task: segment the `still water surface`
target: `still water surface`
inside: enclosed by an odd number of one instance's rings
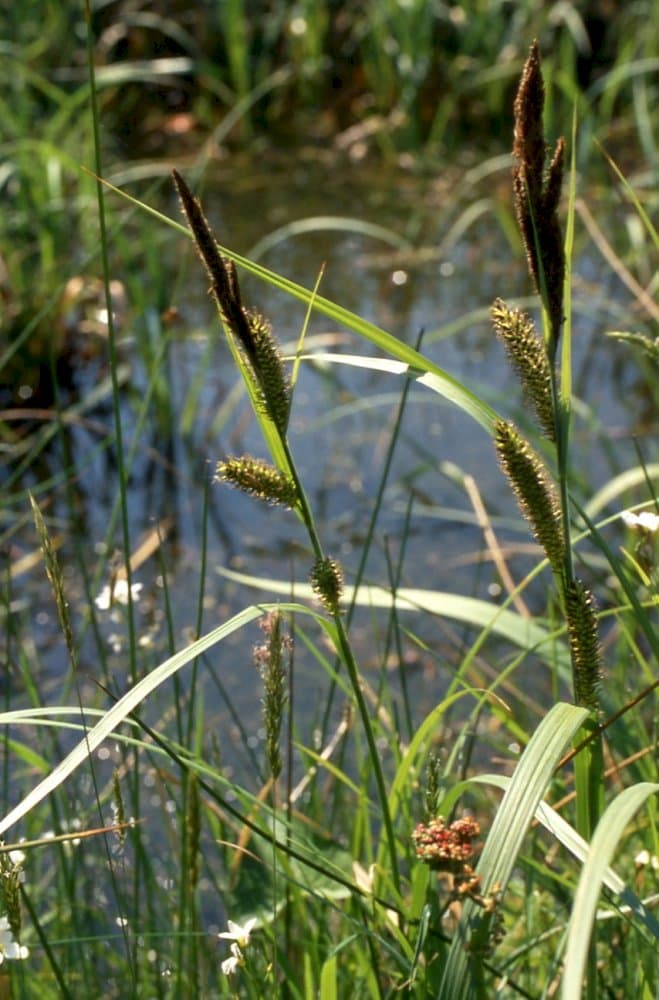
[[[320,159],[282,157],[267,167],[219,174],[204,191],[204,205],[221,242],[310,288],[322,269],[321,294],[375,323],[422,351],[502,414],[527,423],[516,384],[491,330],[487,311],[496,295],[533,304],[519,247],[505,235],[511,219],[508,158],[494,159],[485,170],[452,170],[437,180],[392,170],[332,169]],[[121,356],[132,368],[121,411],[125,446],[134,449],[129,468],[128,507],[131,548],[163,536],[133,575],[142,586],[135,609],[141,669],[147,671],[174,650],[268,593],[250,590],[221,575],[229,567],[257,576],[306,582],[310,561],[307,542],[293,514],[265,507],[212,481],[214,464],[228,453],[266,456],[205,290],[205,279],[189,245],[174,235],[168,245],[184,276],[173,283],[172,302],[180,316],[172,328],[160,323],[159,311],[129,317]],[[497,466],[488,435],[467,416],[414,382],[408,394],[364,574],[368,581],[441,590],[500,601],[502,583],[487,556],[473,507],[478,491],[518,582],[538,559]],[[400,409],[403,381],[391,375],[321,362],[303,362],[296,387],[290,429],[291,443],[327,550],[340,559],[350,582],[359,563]],[[605,269],[588,239],[580,235],[574,270],[574,384],[578,402],[575,432],[575,493],[583,501],[615,472],[637,463],[631,439],[641,414],[637,369],[628,351],[602,334],[624,324],[625,293]],[[60,552],[73,609],[83,633],[80,673],[88,695],[98,702],[99,647],[120,692],[127,683],[127,609],[97,609],[95,624],[84,624],[85,591],[97,593],[107,581],[107,530],[117,498],[117,465],[113,442],[100,447],[98,427],[72,427],[69,443],[79,470],[72,516],[70,498],[55,490],[51,512],[64,540]],[[470,636],[463,626],[436,617],[405,615],[400,623],[430,646],[406,639],[396,650],[387,640],[385,619],[363,610],[356,615],[351,629],[364,673],[375,685],[384,661],[395,688],[403,670],[416,722],[438,701]],[[218,735],[227,761],[240,770],[246,764],[244,742],[259,744],[260,691],[250,654],[261,633],[255,627],[219,645],[200,666],[207,726]],[[32,576],[29,607],[20,621],[31,636],[47,702],[70,697],[66,653],[40,568]],[[293,353],[306,316],[304,307],[249,276],[243,276],[243,299],[267,314],[286,351]],[[319,724],[327,682],[317,663],[300,651],[296,660],[296,714],[303,732]],[[375,353],[370,344],[314,314],[307,329],[306,352]],[[529,667],[529,694],[540,698],[548,680],[537,663]],[[145,712],[152,721],[170,713],[172,689]],[[546,578],[528,593],[529,606],[544,607]],[[112,413],[101,405],[93,415],[112,439]],[[144,359],[158,357],[156,388]],[[489,668],[495,670],[505,652],[495,652]]]

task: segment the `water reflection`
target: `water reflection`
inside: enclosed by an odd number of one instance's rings
[[[501,412],[527,424],[519,393],[491,331],[488,310],[496,295],[521,300],[529,293],[522,262],[505,238],[509,170],[507,158],[476,184],[455,173],[441,182],[390,172],[375,177],[331,171],[311,161],[231,174],[204,190],[204,204],[221,240],[239,252],[259,251],[265,265],[311,288],[323,266],[321,293],[414,345],[419,338],[427,355]],[[217,568],[236,567],[256,576],[306,580],[311,560],[308,542],[292,514],[270,509],[213,482],[214,463],[228,453],[266,454],[188,244],[171,237],[171,259],[181,261],[189,278],[176,294],[177,324],[162,323],[158,310],[134,319],[123,354],[131,370],[121,403],[128,488],[127,519],[133,553],[150,537],[158,540],[150,555],[134,567],[134,621],[140,670],[149,670],[170,652],[264,595],[242,588],[219,574]],[[497,601],[502,595],[500,579],[488,556],[466,481],[475,483],[516,581],[537,562],[537,552],[500,475],[488,436],[464,414],[414,385],[400,414],[402,379],[370,371],[305,360],[296,386],[290,430],[291,443],[327,549],[342,560],[349,580],[359,564],[379,489],[384,491],[364,573],[368,580],[456,592]],[[108,556],[121,538],[113,415],[106,399],[87,418],[60,425],[41,469],[19,483],[37,487],[58,544],[78,636],[84,697],[98,701],[96,682],[110,678],[119,692],[127,684],[130,610],[115,601],[109,618],[93,601],[108,586]],[[620,468],[636,461],[628,440],[641,410],[631,391],[639,375],[626,350],[600,334],[624,309],[618,289],[602,278],[598,260],[585,245],[575,261],[574,382],[579,399],[575,441],[576,488],[582,497]],[[383,666],[394,675],[402,666],[418,718],[436,702],[458,664],[470,631],[449,621],[425,616],[402,623],[415,634],[396,650],[386,620],[361,609],[351,629],[366,677]],[[204,711],[240,767],[255,764],[249,743],[259,699],[250,662],[254,634],[233,636],[204,658],[199,671],[208,694]],[[26,603],[12,617],[17,643],[31,633],[45,699],[56,701],[70,686],[69,663],[55,614],[43,621],[44,608],[53,606],[39,565],[15,584]],[[306,317],[303,305],[245,275],[243,297],[267,314],[288,352],[293,355]],[[308,731],[319,724],[326,680],[315,661],[299,654],[296,710]],[[307,330],[305,350],[371,354],[371,345],[314,314]],[[300,219],[328,215],[367,221],[398,237],[384,240],[373,230],[335,226],[283,236],[282,229]],[[35,544],[28,522],[12,539],[19,555]],[[526,597],[544,607],[544,577]],[[396,427],[399,435],[385,483],[383,473]],[[536,695],[549,678],[531,677]]]

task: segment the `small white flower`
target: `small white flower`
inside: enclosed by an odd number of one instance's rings
[[[224,975],[231,976],[244,962],[244,958],[240,949],[236,943],[231,944],[231,955],[221,963],[221,969]]]
[[[9,924],[8,918],[4,916],[0,918],[0,966],[5,960],[23,960],[29,956],[29,948],[19,945],[14,939]]]
[[[219,933],[217,937],[235,942],[239,949],[245,949],[249,945],[251,933],[257,922],[256,918],[249,918],[243,926],[228,919],[228,931]]]
[[[639,513],[628,511],[623,511],[621,517],[624,523],[631,529],[637,529],[645,533],[654,533],[659,531],[659,515],[646,510]]]
[[[654,855],[650,855],[649,851],[646,849],[639,852],[634,859],[636,866],[640,868],[650,865],[654,871],[659,870],[659,858]]]
[[[115,602],[126,606],[129,602],[129,592],[127,580],[122,577],[116,580],[113,585],[105,585],[99,595],[96,597],[94,602],[99,610],[109,610]],[[138,601],[143,587],[143,583],[133,583],[130,589],[130,593],[133,601]]]

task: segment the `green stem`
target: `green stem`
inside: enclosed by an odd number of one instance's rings
[[[562,525],[565,542],[564,563],[564,588],[574,580],[569,511],[568,470],[568,462],[570,427],[570,413],[562,406],[555,367],[552,362],[552,376],[551,380],[552,402],[556,440],[556,448],[557,470]]]
[[[340,613],[336,612],[332,616],[338,637],[339,651],[347,669],[348,675],[360,715],[369,751],[379,798],[390,857],[392,879],[396,890],[400,892],[400,879],[397,861],[396,844],[384,776],[366,701],[361,686],[358,666],[351,648],[345,625]],[[299,498],[299,512],[306,527],[316,559],[321,560],[325,558],[321,542],[317,532],[309,503],[297,473],[294,461],[286,438],[281,434],[281,441],[286,457],[288,468],[295,482]]]

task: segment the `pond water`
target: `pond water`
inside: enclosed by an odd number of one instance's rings
[[[511,225],[509,158],[495,158],[482,168],[450,168],[431,179],[400,170],[338,167],[320,156],[280,157],[267,164],[220,165],[203,190],[204,206],[221,242],[310,288],[324,265],[320,293],[414,345],[501,413],[527,425],[518,388],[492,332],[487,310],[496,296],[533,303],[521,253],[505,236]],[[133,552],[146,542],[133,576],[142,586],[135,608],[140,670],[147,672],[168,654],[269,593],[246,588],[225,575],[226,569],[283,581],[306,582],[311,560],[308,543],[292,513],[269,508],[212,481],[214,464],[228,453],[266,456],[190,246],[175,234],[165,244],[185,276],[172,284],[171,300],[179,319],[168,327],[155,302],[143,313],[128,312],[120,360],[131,367],[122,403],[122,422],[128,465],[128,521]],[[303,362],[295,392],[289,437],[327,550],[341,560],[350,583],[359,564],[379,489],[383,496],[363,575],[370,582],[448,591],[499,602],[505,595],[497,572],[487,556],[473,502],[479,493],[517,582],[537,562],[537,553],[500,473],[489,438],[470,418],[415,382],[409,390],[389,471],[382,480],[404,388],[400,377],[320,362]],[[117,463],[111,410],[106,400],[70,426],[45,454],[41,476],[55,475],[67,448],[78,473],[69,488],[46,489],[31,472],[57,543],[79,641],[83,697],[102,702],[96,683],[112,678],[118,692],[127,687],[127,609],[95,609],[92,623],[85,608],[108,581],[107,560],[120,535],[107,539],[108,527],[117,515]],[[631,351],[602,335],[606,329],[623,327],[628,295],[583,235],[579,235],[574,270],[574,387],[579,400],[574,442],[575,494],[583,502],[615,473],[637,463],[632,437],[641,424],[643,383]],[[417,722],[440,698],[474,633],[442,616],[403,614],[399,647],[387,635],[386,618],[361,609],[350,627],[365,677],[377,687],[383,661],[395,689],[403,677]],[[216,733],[226,762],[238,769],[253,765],[246,753],[260,743],[260,693],[250,654],[261,633],[253,626],[216,647],[198,666],[207,730]],[[15,618],[15,641],[30,649],[43,704],[74,700],[68,669],[68,658],[42,566],[37,564],[13,584],[21,607]],[[266,313],[288,353],[293,353],[305,319],[305,307],[249,276],[242,276],[243,299]],[[313,657],[296,656],[296,716],[302,733],[320,725],[328,682]],[[305,351],[373,355],[371,345],[314,313],[309,323]],[[171,716],[172,688],[144,709],[154,725]],[[540,699],[550,680],[543,668],[529,665],[527,696]],[[530,607],[545,607],[546,575],[525,595]],[[485,677],[507,659],[509,650],[498,650],[480,661]],[[34,546],[25,503],[26,529],[13,540],[19,556]],[[644,436],[647,461],[657,460],[649,435]],[[158,379],[154,382],[146,358],[158,357]],[[11,706],[25,696],[17,679]],[[85,392],[101,373],[91,366]],[[185,668],[177,695],[184,693],[190,668]],[[297,232],[284,229],[314,218]],[[166,210],[179,217],[171,199]]]

